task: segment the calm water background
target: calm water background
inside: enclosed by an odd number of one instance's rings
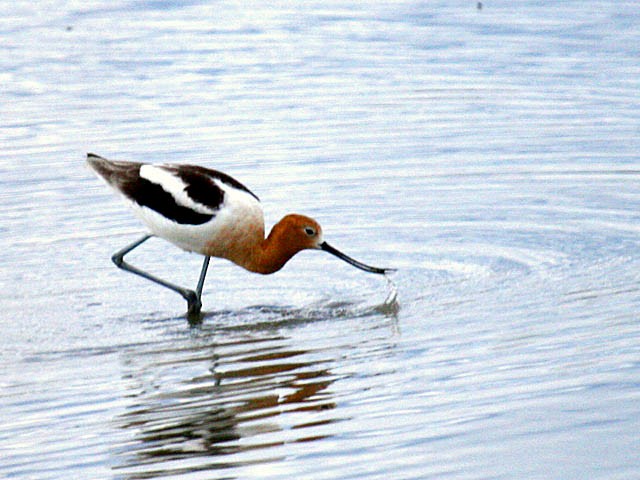
[[[0,478],[359,479],[640,479],[640,10],[636,1],[486,1],[479,11],[475,1],[359,2],[325,0],[293,2],[113,2],[3,2],[0,6],[0,306]],[[87,150],[116,159],[199,163],[231,173],[261,196],[269,226],[290,210],[307,213],[322,222],[328,241],[367,263],[398,268],[391,285],[320,252],[303,252],[275,276],[257,277],[220,260],[213,263],[205,289],[203,324],[190,326],[183,315],[185,304],[178,296],[116,269],[108,257],[143,231],[133,216],[83,165]],[[194,285],[201,260],[155,239],[131,257],[136,263],[185,285]]]

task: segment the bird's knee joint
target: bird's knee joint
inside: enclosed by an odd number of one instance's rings
[[[112,262],[118,267],[121,268],[124,262],[123,255],[118,254],[114,254],[111,258]]]

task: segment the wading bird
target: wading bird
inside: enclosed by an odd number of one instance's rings
[[[258,197],[242,184],[224,173],[199,166],[172,164],[162,165],[108,160],[90,152],[87,157],[88,165],[112,188],[123,197],[150,232],[114,254],[111,259],[120,268],[145,278],[181,294],[188,301],[188,314],[198,314],[201,308],[201,296],[210,257],[224,258],[252,272],[268,274],[278,271],[297,253],[306,249],[319,249],[330,253],[358,268],[371,273],[384,274],[392,270],[366,265],[344,254],[324,241],[321,227],[314,219],[298,214],[289,214],[276,223],[266,238],[263,211]],[[203,255],[204,259],[195,291],[184,288],[152,275],[126,262],[124,256],[153,236],[160,237],[185,250]]]

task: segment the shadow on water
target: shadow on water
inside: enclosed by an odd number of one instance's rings
[[[371,328],[389,327],[389,319],[396,326],[397,301],[394,294],[383,305],[363,307],[345,303],[303,308],[286,308],[274,306],[255,306],[236,312],[209,312],[204,315],[206,321],[193,327],[183,337],[158,344],[135,346],[123,354],[124,369],[131,402],[126,412],[116,419],[117,427],[130,432],[132,439],[116,451],[119,465],[114,469],[125,479],[140,479],[262,464],[283,460],[281,446],[324,439],[333,435],[331,425],[346,420],[336,413],[336,404],[330,386],[341,377],[332,371],[345,348],[356,348],[337,336],[322,346],[299,347],[295,336],[300,328],[310,327],[315,330],[314,322],[360,320],[371,316]],[[154,326],[167,325],[167,320],[149,320]]]

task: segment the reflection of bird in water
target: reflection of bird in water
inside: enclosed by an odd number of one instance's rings
[[[121,428],[135,432],[135,441],[122,448],[126,462],[120,469],[132,469],[153,464],[165,474],[177,473],[172,469],[181,469],[181,459],[192,464],[194,458],[226,455],[275,446],[272,435],[260,441],[260,434],[280,432],[284,427],[275,419],[284,413],[330,410],[335,408],[335,404],[325,391],[335,379],[327,367],[318,369],[318,363],[305,360],[295,360],[306,355],[307,351],[267,350],[259,347],[236,358],[224,358],[221,363],[227,365],[231,362],[232,368],[225,371],[218,371],[220,367],[214,367],[210,374],[192,378],[167,392],[145,388],[131,397],[136,403],[120,418]],[[310,441],[325,438],[327,434],[304,435],[304,429],[333,422],[337,420],[324,418],[319,421],[296,424],[292,427],[300,432],[296,441]],[[184,359],[178,361],[173,367],[179,367],[182,362],[194,363],[194,351],[189,351]],[[155,351],[151,354],[165,359],[166,352]],[[225,461],[218,458],[215,464],[221,464]],[[236,442],[245,438],[247,442]],[[210,350],[206,356],[211,359]]]
[[[366,265],[344,254],[324,241],[321,227],[314,219],[298,214],[288,214],[275,225],[266,239],[263,212],[257,196],[235,179],[221,172],[194,165],[155,165],[133,162],[111,161],[90,153],[87,160],[92,169],[128,201],[137,215],[151,232],[114,254],[112,258],[118,267],[143,277],[179,293],[187,300],[189,313],[199,313],[201,306],[201,295],[210,257],[225,258],[252,272],[268,274],[278,271],[297,253],[306,249],[319,249],[330,253],[358,268],[368,272],[383,274],[391,270]],[[188,251],[196,252],[205,256],[198,283],[195,291],[181,287],[154,276],[124,261],[124,256],[152,236],[158,236]]]

